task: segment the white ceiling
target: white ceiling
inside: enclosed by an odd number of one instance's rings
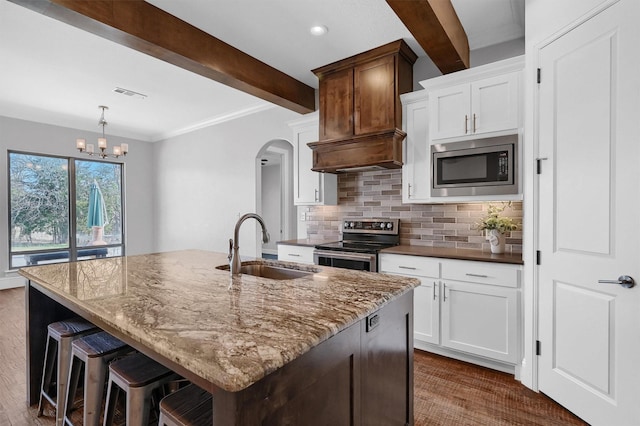
[[[0,0],[0,115],[98,132],[99,105],[108,105],[106,133],[153,142],[232,117],[271,107],[269,103],[164,62],[14,4],[6,0]],[[317,79],[310,70],[401,38],[421,57],[427,56],[384,0],[147,0],[147,1],[307,84],[317,88]],[[524,37],[524,0],[452,0],[469,39],[471,50]],[[323,38],[310,35],[309,26],[322,23],[330,29]],[[113,91],[117,86],[147,95],[144,99],[117,94]]]

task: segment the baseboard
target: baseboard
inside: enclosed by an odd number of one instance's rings
[[[478,365],[484,367],[511,374],[513,374],[515,379],[518,379],[515,366],[510,364],[502,363],[498,361],[494,361],[468,354],[428,344],[414,340],[414,348],[444,356]]]
[[[16,274],[15,276],[11,276],[0,278],[0,290],[10,289],[13,288],[24,287],[25,283],[25,278]]]

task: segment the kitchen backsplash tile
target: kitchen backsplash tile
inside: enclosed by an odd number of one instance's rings
[[[346,217],[387,217],[400,219],[400,232],[401,244],[441,247],[490,250],[489,244],[482,232],[475,229],[475,225],[486,213],[489,203],[429,204],[402,204],[401,170],[385,171],[350,172],[338,175],[339,204],[335,206],[318,206],[308,207],[307,217],[307,234],[310,239],[339,240],[342,220]],[[503,214],[514,218],[518,226],[518,230],[507,234],[505,251],[518,253],[522,252],[522,202],[513,202],[510,208],[506,209]],[[490,204],[502,204],[500,201]]]

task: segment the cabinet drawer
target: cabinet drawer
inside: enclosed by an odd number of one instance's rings
[[[450,279],[460,281],[479,283],[498,286],[518,288],[520,283],[520,267],[516,265],[508,265],[486,262],[462,261],[448,260],[442,262],[442,280]]]
[[[300,263],[310,264],[314,264],[313,252],[314,254],[314,247],[300,246],[282,244],[278,244],[278,260],[285,261]]]
[[[384,253],[379,255],[379,272],[393,273],[405,275],[420,276],[438,278],[440,275],[440,262],[433,258],[392,254],[386,254]]]

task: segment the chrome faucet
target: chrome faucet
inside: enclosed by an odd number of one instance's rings
[[[238,243],[240,226],[246,219],[253,218],[259,222],[262,228],[263,239],[263,243],[268,243],[270,238],[270,237],[263,220],[259,215],[252,213],[247,213],[240,217],[235,225],[234,234],[234,238],[229,240],[229,252],[230,270],[232,275],[240,275],[241,263],[239,253],[239,245]]]

